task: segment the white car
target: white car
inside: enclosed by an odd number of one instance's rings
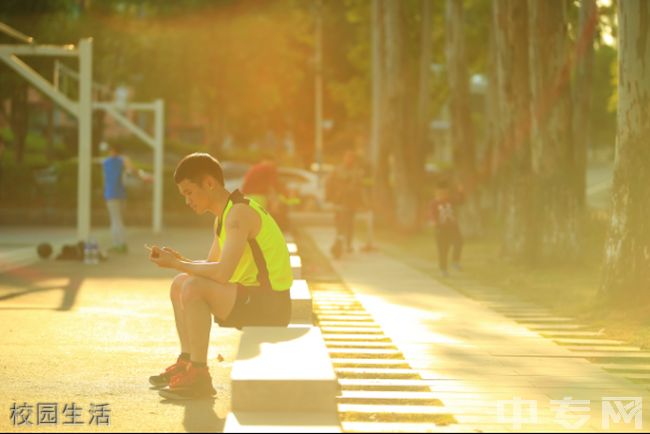
[[[233,191],[237,189],[241,189],[245,175],[251,166],[250,164],[246,163],[226,161],[221,163],[224,179],[225,188],[229,191]]]
[[[304,211],[314,211],[323,209],[325,205],[325,196],[324,183],[319,184],[318,176],[314,173],[303,169],[291,167],[279,167],[278,172],[280,182],[286,186],[287,190],[300,199],[300,204],[297,208]]]

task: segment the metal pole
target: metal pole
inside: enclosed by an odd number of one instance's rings
[[[31,44],[34,42],[34,38],[26,35],[11,27],[5,24],[0,22],[0,33],[4,33],[27,44]]]
[[[159,233],[162,231],[163,219],[163,174],[164,163],[163,159],[164,151],[164,102],[161,98],[155,101],[155,130],[154,167],[154,172],[153,229],[154,233]]]
[[[321,182],[323,149],[323,127],[322,129],[323,114],[322,99],[323,101],[322,64],[322,0],[316,0],[316,18],[315,41],[315,130],[315,142],[316,160],[318,168],[318,175],[319,183]]]
[[[86,38],[79,41],[79,67],[80,75],[79,86],[78,123],[78,198],[77,221],[77,234],[79,240],[88,240],[91,228],[92,154],[92,91],[92,38]]]

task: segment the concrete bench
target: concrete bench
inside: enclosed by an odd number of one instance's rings
[[[293,273],[294,278],[299,280],[302,276],[301,270],[302,266],[301,260],[300,256],[296,255],[290,255],[290,262]]]
[[[338,383],[320,329],[308,326],[291,326],[287,328],[275,327],[244,327],[237,357],[232,368],[232,411],[226,419],[225,432],[307,432],[340,432],[337,411],[336,398],[338,391]]]
[[[313,324],[312,299],[310,291],[307,282],[301,279],[295,279],[290,290],[291,305],[292,311],[290,324],[300,324],[311,325]]]
[[[287,242],[287,247],[290,254],[293,255],[297,254],[298,250],[296,243],[292,242]]]

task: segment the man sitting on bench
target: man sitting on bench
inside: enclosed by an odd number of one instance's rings
[[[207,153],[195,153],[184,157],[176,167],[174,180],[187,205],[198,214],[209,212],[215,215],[214,236],[207,260],[189,260],[172,248],[154,246],[150,248],[149,259],[160,267],[176,269],[182,273],[175,277],[171,285],[171,298],[181,349],[181,353],[176,362],[159,375],[150,377],[150,384],[164,388],[158,393],[166,399],[191,399],[212,397],[216,393],[206,364],[212,318],[221,326],[240,328],[244,326],[286,326],[290,323],[291,310],[290,289],[293,279],[287,246],[281,230],[265,209],[255,202],[246,198],[237,190],[231,193],[224,188],[223,172],[218,161]]]

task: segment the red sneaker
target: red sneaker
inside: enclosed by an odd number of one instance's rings
[[[211,398],[216,395],[216,391],[212,385],[212,380],[208,368],[197,368],[191,365],[186,371],[176,375],[170,381],[169,386],[159,391],[159,394],[164,398],[172,400],[183,400],[192,399]]]
[[[177,362],[170,366],[161,374],[149,377],[149,382],[155,387],[164,387],[168,385],[174,376],[178,375],[186,371],[190,365],[190,361],[181,360],[177,360]]]

